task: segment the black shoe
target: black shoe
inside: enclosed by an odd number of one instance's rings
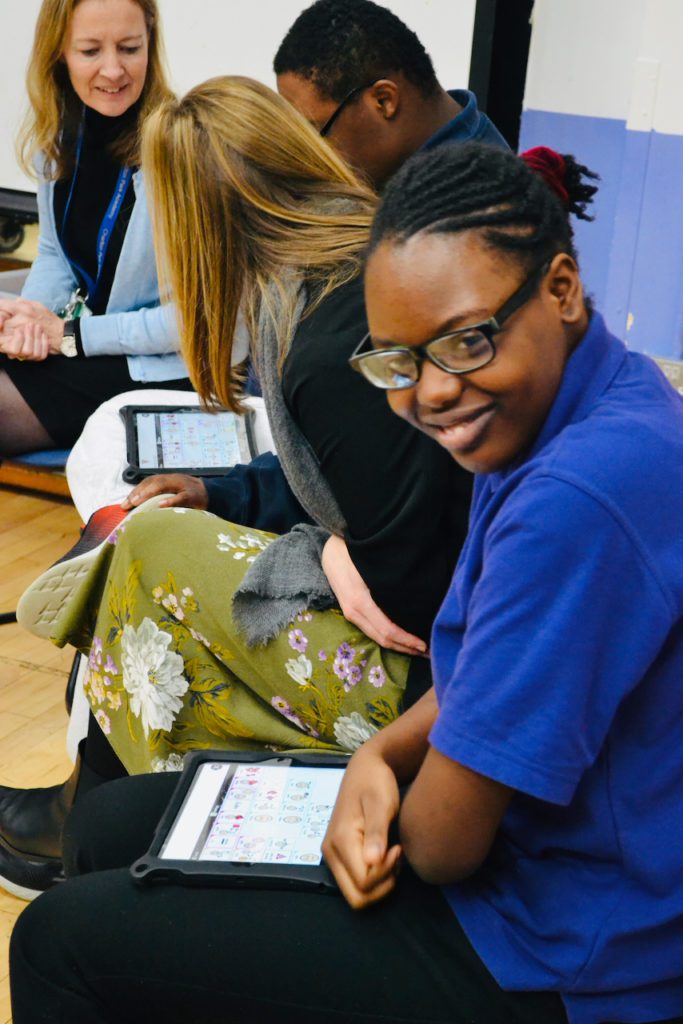
[[[63,880],[62,855],[62,832],[66,818],[78,795],[82,795],[105,780],[86,765],[82,757],[82,742],[73,772],[63,784],[45,788],[22,789],[0,786],[0,887],[22,899],[32,899],[41,892]]]
[[[80,652],[76,652],[72,664],[67,682],[65,694],[65,702],[67,713],[70,717],[72,710],[76,687],[81,663],[82,655]]]
[[[63,784],[45,788],[21,789],[0,786],[0,844],[4,844],[12,854],[23,854],[39,859],[61,860],[61,834],[66,817],[73,803],[80,767],[80,758],[72,774]]]
[[[12,895],[23,900],[30,901],[44,891],[64,880],[64,876],[61,859],[49,858],[41,858],[16,851],[0,837],[0,887]]]

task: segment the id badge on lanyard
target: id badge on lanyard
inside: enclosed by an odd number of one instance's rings
[[[66,305],[56,314],[63,319],[76,319],[91,316],[92,312],[87,305],[87,300],[88,296],[83,294],[78,287],[72,293]]]
[[[85,296],[80,288],[74,291],[62,315],[69,318],[91,315],[87,303],[94,300],[101,277],[105,259],[115,224],[120,212],[133,173],[130,167],[121,167],[113,194],[99,229],[97,239],[97,275],[95,280],[79,265],[68,257],[70,263],[85,283],[86,289]],[[66,223],[79,168],[84,136],[84,126],[81,122],[78,138],[75,167],[62,221],[62,234]]]

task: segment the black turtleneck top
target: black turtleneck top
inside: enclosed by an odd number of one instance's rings
[[[57,182],[54,191],[54,212],[57,232],[66,255],[84,293],[88,288],[78,268],[82,267],[94,281],[97,277],[97,239],[101,225],[114,193],[121,166],[111,154],[111,146],[123,130],[139,116],[139,105],[135,104],[119,117],[106,117],[86,106],[84,117],[84,134],[79,165],[70,176]],[[113,280],[127,228],[135,201],[133,179],[129,183],[113,229],[96,294],[89,296],[88,305],[93,314],[102,314],[106,311]],[[67,202],[75,174],[75,183],[68,211]]]

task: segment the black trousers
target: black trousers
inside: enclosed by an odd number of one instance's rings
[[[161,775],[121,779],[96,789],[74,809],[67,825],[65,864],[79,875],[39,897],[18,919],[10,946],[13,1024],[147,1024],[151,1019],[170,1024],[340,1024],[347,1022],[420,1022],[424,1024],[567,1024],[561,1000],[555,993],[504,993],[475,954],[438,888],[425,885],[407,870],[391,898],[363,912],[353,912],[340,897],[313,893],[164,886],[141,888],[132,883],[126,866],[145,851],[178,777]]]

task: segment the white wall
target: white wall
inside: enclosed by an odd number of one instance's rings
[[[679,135],[683,134],[683,62],[680,57],[683,38],[683,3],[679,0],[574,0],[570,3],[559,3],[555,0],[536,0],[532,17],[533,29],[524,102],[524,108],[593,117],[611,118],[627,121],[629,128]]]
[[[40,0],[22,0],[21,5],[12,0],[0,0],[0,187],[20,189],[33,189],[32,184],[27,180],[19,169],[16,162],[14,144],[22,113],[25,93],[24,86],[25,69],[32,41],[34,23],[40,6]]]
[[[180,92],[213,75],[229,73],[250,75],[273,85],[272,58],[288,27],[308,4],[305,0],[159,0],[173,85]],[[19,172],[14,155],[13,144],[24,98],[23,78],[40,0],[0,0],[0,187],[30,189],[32,184]],[[469,73],[470,51],[476,0],[385,0],[385,4],[417,32],[434,62],[438,76],[446,88],[466,86]]]
[[[681,47],[683,43],[683,4],[678,0],[646,0],[642,23],[639,56],[641,61],[656,64],[656,93],[653,99],[652,130],[673,135],[683,135],[683,62],[681,58]]]
[[[572,0],[566,3],[555,0],[535,0],[532,17],[532,32],[524,100],[524,108],[597,117],[626,119],[631,88],[633,64],[639,52],[644,0]]]

